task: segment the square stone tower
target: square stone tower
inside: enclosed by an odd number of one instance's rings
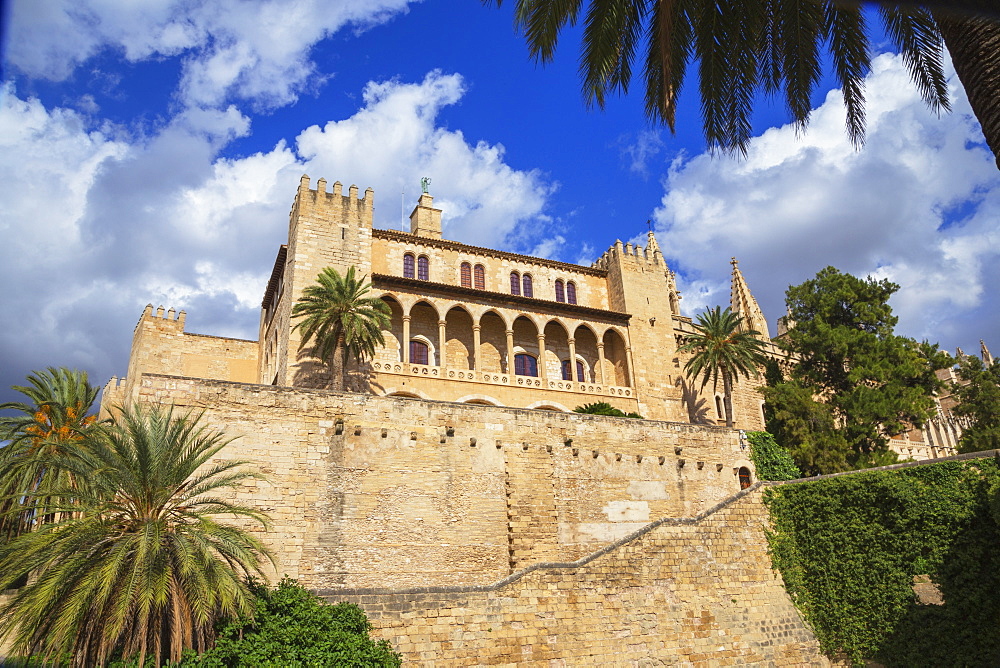
[[[300,334],[292,330],[291,310],[306,286],[311,285],[324,268],[332,267],[342,274],[352,265],[359,279],[370,274],[374,199],[373,189],[368,188],[362,198],[358,198],[358,187],[352,184],[344,196],[341,182],[334,182],[332,192],[327,192],[327,181],[321,177],[316,183],[316,189],[310,189],[310,178],[303,174],[290,212],[288,244],[279,251],[262,305],[260,328],[260,382],[281,385],[311,386],[321,384],[315,376],[323,371],[313,360],[300,358],[298,351]]]

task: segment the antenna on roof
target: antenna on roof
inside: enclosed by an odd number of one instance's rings
[[[400,232],[404,231],[405,213],[405,187],[401,192],[401,205]]]

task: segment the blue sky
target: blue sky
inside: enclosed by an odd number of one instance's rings
[[[124,374],[133,326],[146,302],[188,311],[188,331],[254,338],[260,298],[278,245],[285,242],[288,212],[300,174],[376,189],[376,225],[399,228],[401,208],[412,209],[423,175],[443,212],[446,238],[588,264],[616,241],[639,239],[650,219],[679,281],[686,315],[728,301],[729,257],[735,256],[771,324],[783,313],[783,291],[829,265],[855,274],[890,278],[902,286],[893,300],[903,334],[977,352],[980,337],[1000,350],[1000,233],[1000,177],[956,79],[951,79],[955,111],[939,118],[925,109],[898,59],[879,44],[868,83],[868,141],[860,152],[847,143],[838,91],[824,78],[808,132],[798,136],[779,104],[758,103],[754,139],[747,160],[705,155],[693,77],[682,92],[677,135],[645,122],[639,88],[600,111],[584,108],[577,75],[578,32],[564,34],[554,63],[536,67],[512,26],[511,11],[465,2],[386,0],[99,0],[15,1],[9,5],[0,106],[0,229],[6,253],[0,271],[0,389],[21,381],[30,370],[58,364],[87,369],[97,381]]]

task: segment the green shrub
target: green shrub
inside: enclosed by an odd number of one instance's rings
[[[797,479],[803,476],[788,451],[776,443],[773,436],[765,431],[750,431],[745,433],[750,444],[751,452],[750,458],[756,470],[756,475],[759,480],[778,481]]]
[[[633,412],[626,413],[606,402],[596,402],[587,404],[574,408],[574,412],[586,414],[644,419],[640,414]]]
[[[858,666],[865,659],[873,659],[886,666],[997,666],[1000,655],[1000,598],[995,595],[1000,586],[1000,528],[991,515],[991,494],[1000,484],[1000,471],[993,458],[967,462],[946,462],[892,471],[877,471],[768,489],[764,496],[773,523],[768,538],[773,566],[781,572],[789,594],[815,632],[824,651],[831,656],[842,653]],[[925,574],[941,589],[944,605],[920,604],[913,591],[913,578]]]
[[[254,621],[236,620],[226,623],[220,630],[215,647],[202,654],[187,653],[181,666],[197,666],[201,668],[252,668],[375,667],[399,667],[402,661],[386,640],[374,641],[368,636],[372,626],[359,606],[349,603],[325,604],[292,579],[284,578],[276,589],[271,590],[259,584],[253,585],[258,601]]]

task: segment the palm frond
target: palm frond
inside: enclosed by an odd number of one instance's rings
[[[864,78],[868,72],[870,60],[867,30],[864,14],[861,7],[834,3],[826,3],[823,8],[825,17],[824,28],[829,45],[835,72],[841,87],[847,114],[847,133],[854,147],[861,147],[864,142],[865,126],[865,109]]]

